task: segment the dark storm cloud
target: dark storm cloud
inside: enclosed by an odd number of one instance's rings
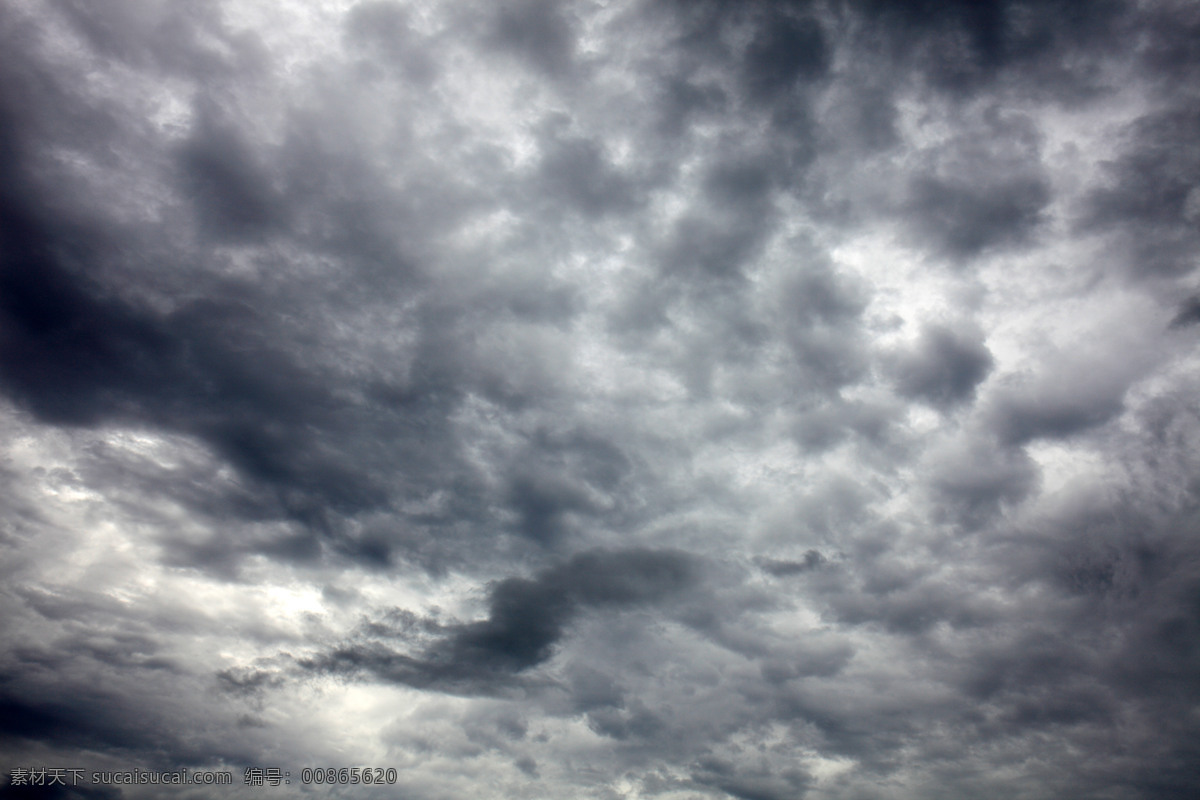
[[[661,90],[659,106],[663,133],[672,137],[677,137],[684,132],[692,121],[711,112],[718,112],[728,105],[728,97],[720,87],[711,83],[699,83],[677,76],[666,80]]]
[[[1174,2],[582,2],[262,4],[55,0],[0,9],[0,473],[13,487],[0,504],[3,559],[0,749],[7,760],[115,758],[134,766],[335,763],[338,751],[388,753],[412,797],[678,793],[755,800],[812,797],[1192,797],[1199,786],[1196,705],[1200,421],[1193,410],[1200,168],[1195,94],[1200,16]],[[466,621],[445,614],[476,598],[483,610]]]
[[[1194,86],[1194,78],[1200,70],[1200,52],[1197,48],[1197,40],[1200,33],[1200,18],[1192,8],[1168,4],[1150,6],[1140,10],[1144,15],[1144,26],[1149,35],[1139,53],[1149,75],[1171,94],[1178,93],[1182,101],[1190,94],[1189,87]]]
[[[1200,296],[1190,298],[1184,303],[1179,311],[1172,320],[1169,327],[1173,329],[1184,328],[1195,324],[1200,323]]]
[[[550,200],[556,205],[564,203],[575,208],[588,217],[598,217],[606,214],[632,211],[639,203],[641,191],[638,180],[622,173],[607,160],[601,148],[594,142],[584,138],[562,137],[550,134],[551,141],[545,145],[539,171],[538,196]]]
[[[31,224],[10,239],[12,257],[3,273],[6,344],[0,366],[6,390],[45,421],[88,426],[108,419],[131,419],[197,434],[259,484],[284,490],[275,511],[319,525],[319,505],[346,512],[379,505],[386,497],[362,471],[363,460],[330,452],[310,425],[337,426],[354,407],[332,395],[322,377],[308,372],[266,335],[263,316],[238,299],[198,300],[165,317],[105,295],[97,285],[62,268],[52,255],[57,243],[51,235]]]
[[[162,694],[155,684],[112,686],[80,685],[66,678],[36,685],[26,677],[17,681],[6,675],[5,688],[0,693],[0,745],[10,754],[33,743],[43,748],[70,749],[75,752],[112,754],[157,769],[178,769],[182,766],[208,768],[218,763],[245,763],[253,757],[233,742],[229,736],[213,738],[194,731],[181,731],[173,723],[168,706],[179,708],[176,699]],[[155,687],[150,693],[146,691],[147,685]]]
[[[1029,81],[1026,91],[1056,95],[1071,102],[1105,88],[1095,74],[1096,65],[1120,43],[1119,35],[1127,33],[1125,3],[1103,1],[1082,6],[1065,0],[1034,4],[1004,0],[956,0],[942,3],[923,0],[852,0],[851,4],[870,24],[863,26],[865,42],[881,44],[890,57],[923,75],[934,87],[957,94],[974,93],[1016,77]]]
[[[838,399],[798,414],[792,429],[793,436],[806,452],[819,453],[834,447],[855,436],[872,443],[887,444],[896,414],[896,408],[882,403],[849,402]]]
[[[986,412],[991,425],[1006,445],[1021,445],[1036,439],[1063,439],[1102,425],[1120,414],[1124,407],[1124,396],[1131,382],[1130,377],[1118,368],[1108,375],[1095,368],[1086,372],[1087,367],[1065,368],[1057,374],[1043,376],[1024,385],[1001,388],[993,397]]]
[[[738,110],[746,119],[764,123],[772,141],[771,172],[784,183],[799,184],[804,170],[815,157],[814,139],[818,136],[811,107],[813,97],[831,70],[833,51],[821,14],[808,2],[752,3],[670,3],[648,4],[648,20],[667,20],[663,33],[679,46],[668,54],[671,64],[661,90],[669,102],[660,112],[670,135],[686,129],[685,124],[712,118],[712,112],[721,109]],[[698,72],[710,72],[717,67],[724,74],[719,82],[694,79]]]
[[[772,99],[789,91],[799,81],[810,81],[824,76],[829,67],[830,56],[821,25],[813,18],[783,15],[766,21],[757,29],[743,56],[743,79],[752,98]]]
[[[667,732],[663,719],[635,700],[628,709],[620,710],[609,708],[595,709],[587,712],[588,728],[597,734],[621,742],[629,740],[646,741]]]
[[[1177,797],[1197,779],[1193,768],[1186,766],[1189,747],[1177,738],[1176,721],[1162,709],[1195,694],[1195,643],[1200,640],[1193,607],[1198,576],[1194,566],[1195,496],[1173,509],[1127,495],[1098,502],[1077,503],[1013,540],[1003,555],[1010,577],[1042,579],[1047,590],[1069,599],[1054,616],[1051,628],[1039,611],[1037,622],[997,640],[964,663],[956,680],[970,697],[1006,710],[995,722],[1010,733],[1029,730],[1058,731],[1060,736],[1089,730],[1107,743],[1118,728],[1159,732],[1148,737],[1127,765],[1138,764],[1132,771],[1103,763],[1108,743],[1091,752],[1079,766],[1080,777],[1099,791],[1113,780],[1135,791]],[[1115,639],[1099,635],[1100,630],[1113,632]]]
[[[920,338],[912,350],[902,354],[889,366],[894,377],[897,390],[902,396],[925,401],[938,408],[946,409],[972,399],[977,385],[986,378],[993,366],[994,360],[977,331],[957,330],[939,325],[927,325],[922,331]]]
[[[189,639],[202,635],[207,625],[204,615],[175,601],[125,614],[122,602],[104,594],[71,588],[46,589],[34,587],[19,589],[21,604],[7,608],[15,624],[38,624],[42,634],[38,641],[19,643],[7,649],[0,663],[0,746],[8,757],[37,748],[66,749],[111,756],[157,769],[176,769],[181,765],[204,767],[218,762],[245,763],[254,747],[238,736],[225,733],[212,737],[195,727],[180,729],[175,723],[193,698],[204,698],[209,712],[244,705],[261,705],[264,692],[280,685],[274,670],[242,668],[223,670],[215,686],[208,677],[196,675],[197,654],[176,649],[170,641],[174,634]],[[233,700],[212,702],[215,689],[230,694]],[[93,763],[90,757],[75,759],[78,766]]]
[[[563,4],[546,0],[512,0],[489,8],[491,29],[487,37],[490,42],[502,49],[520,56],[549,77],[564,77],[573,67],[575,51],[575,34],[571,26],[570,10]]]
[[[842,671],[851,661],[855,654],[854,648],[844,642],[825,642],[816,640],[805,642],[798,652],[789,654],[788,658],[779,657],[764,659],[761,668],[761,675],[769,684],[780,685],[806,677],[833,677]]]
[[[440,376],[457,353],[437,350],[440,334],[421,337],[413,384],[398,393],[379,391],[372,375],[346,391],[345,378],[305,356],[300,340],[329,311],[278,263],[270,265],[279,279],[273,287],[206,274],[202,263],[220,258],[213,248],[222,243],[304,242],[333,255],[346,269],[325,286],[336,305],[346,274],[368,279],[384,294],[411,274],[390,237],[373,228],[372,213],[356,214],[324,181],[371,189],[352,163],[327,162],[311,170],[301,127],[289,152],[258,153],[238,124],[215,104],[201,99],[191,135],[172,155],[178,187],[196,211],[201,250],[169,253],[147,233],[125,224],[105,225],[101,211],[67,199],[41,179],[45,126],[62,110],[43,94],[41,104],[24,95],[21,82],[7,79],[2,114],[12,120],[0,145],[6,152],[0,238],[0,313],[4,336],[0,375],[6,393],[38,418],[52,424],[95,426],[118,421],[196,435],[249,481],[232,497],[193,495],[187,499],[199,510],[251,519],[293,519],[318,535],[300,533],[260,548],[281,558],[314,559],[342,516],[384,508],[391,502],[377,475],[413,469],[429,478],[442,471],[426,455],[448,467],[454,456],[444,425],[459,392]],[[176,551],[181,558],[228,568],[240,552],[256,549],[228,540],[214,543],[214,553]],[[378,538],[372,543],[340,542],[334,548],[353,558],[387,564],[393,546]],[[147,262],[163,257],[180,259],[195,278],[187,288],[169,285],[170,275]],[[169,312],[136,298],[145,271],[146,289],[173,293]],[[313,225],[311,220],[353,217],[353,240]],[[111,124],[96,131],[119,147],[131,146],[132,132]],[[347,450],[344,437],[368,433],[368,439]],[[67,91],[51,73],[43,78],[58,92]],[[394,445],[379,445],[383,431]]]
[[[828,603],[829,613],[847,625],[877,625],[892,633],[905,636],[919,636],[942,626],[955,630],[984,629],[999,619],[998,610],[955,581],[943,580],[899,563],[899,559],[881,558],[860,567],[861,585],[850,587],[826,587],[823,600]]]
[[[692,587],[699,578],[699,562],[682,552],[635,549],[618,551],[588,551],[530,578],[506,578],[489,589],[489,615],[484,621],[447,626],[418,658],[392,651],[386,641],[353,642],[299,663],[306,669],[348,675],[371,674],[377,679],[465,694],[493,692],[511,683],[512,678],[549,659],[571,623],[583,611],[628,608],[665,601]]]
[[[868,71],[863,77],[849,79],[844,83],[835,83],[829,87],[829,96],[833,102],[822,114],[821,132],[827,139],[823,146],[835,151],[844,148],[857,156],[870,155],[887,150],[901,143],[899,115],[892,89],[883,83],[880,76]]]
[[[1189,145],[1200,133],[1200,113],[1193,98],[1184,98],[1170,109],[1148,113],[1126,129],[1122,153],[1106,166],[1110,181],[1092,192],[1084,224],[1093,229],[1119,232],[1128,246],[1126,271],[1134,276],[1168,278],[1186,275],[1194,271],[1200,258],[1200,172],[1200,158]]]
[[[178,161],[184,187],[206,229],[216,240],[235,240],[264,235],[285,222],[286,207],[263,166],[255,158],[236,130],[214,118],[219,112],[201,105],[199,111],[200,119],[191,138],[180,151]]]
[[[268,57],[254,32],[234,33],[224,23],[217,4],[209,3],[185,4],[139,2],[135,0],[119,0],[102,9],[81,0],[56,0],[53,5],[98,54],[144,68],[148,67],[189,79],[199,77],[218,82],[261,74]]]
[[[699,784],[718,788],[727,795],[742,800],[781,800],[804,795],[811,786],[811,777],[805,770],[794,768],[775,773],[765,769],[745,769],[721,759],[711,757],[701,760],[691,777]]]
[[[279,676],[267,670],[242,668],[244,669],[228,669],[218,672],[217,679],[222,690],[241,696],[252,696],[262,693],[265,689],[280,685],[282,680]]]
[[[73,692],[68,696],[60,695],[56,698],[30,696],[27,689],[19,694],[0,697],[0,711],[5,721],[0,731],[0,736],[87,747],[145,750],[158,745],[155,734],[143,728],[143,721],[131,719],[120,698],[97,696],[84,692]]]
[[[1037,228],[1042,210],[1050,200],[1049,188],[1037,178],[1007,179],[996,185],[981,185],[975,181],[945,180],[930,177],[916,179],[910,187],[909,209],[924,234],[955,258],[971,258],[992,247],[1023,242]]]
[[[802,561],[795,561],[771,559],[759,559],[759,566],[766,572],[777,577],[783,577],[800,574],[819,568],[828,560],[818,551],[814,549],[807,550]]]
[[[676,222],[662,257],[663,268],[667,273],[687,279],[735,280],[741,277],[744,269],[758,254],[772,230],[775,219],[772,197],[774,178],[766,161],[759,157],[730,154],[727,160],[720,161],[708,169],[701,184],[701,200]]]
[[[816,6],[806,0],[771,3],[756,2],[733,4],[715,2],[665,3],[660,6],[674,15],[681,46],[713,60],[730,59],[740,80],[753,99],[760,101],[778,100],[799,84],[824,77],[830,67],[831,53],[821,22],[814,12]]]
[[[6,659],[6,672],[0,692],[0,741],[10,754],[19,745],[34,743],[47,748],[76,748],[80,751],[111,753],[163,768],[210,765],[223,760],[239,764],[249,756],[232,737],[209,738],[206,734],[178,729],[171,717],[183,707],[159,677],[142,674],[139,678],[119,670],[107,674],[93,667],[91,681],[75,677],[88,658],[66,649],[53,653],[15,653]],[[20,670],[9,672],[15,665]]]
[[[559,430],[542,429],[533,433],[505,467],[504,492],[500,500],[505,510],[516,517],[510,529],[517,535],[551,550],[566,544],[598,519],[604,519],[608,524],[623,527],[630,524],[636,512],[633,494],[639,480],[645,480],[644,470],[637,469],[620,447],[585,429]]]
[[[759,211],[765,205],[772,181],[772,176],[767,164],[750,160],[717,164],[706,176],[703,184],[706,196],[716,205],[723,207],[736,208],[748,207]]]
[[[7,265],[3,273],[6,346],[3,370],[7,390],[38,409],[45,419],[63,423],[91,423],[101,412],[92,406],[96,389],[106,385],[114,388],[139,382],[139,361],[151,360],[147,370],[158,380],[166,376],[152,374],[162,368],[154,356],[168,348],[168,340],[151,320],[121,305],[97,300],[80,288],[75,279],[43,255],[48,245],[33,231],[21,231],[14,235],[10,226],[6,244]]]
[[[64,784],[55,784],[51,786],[30,787],[15,787],[7,785],[0,787],[0,798],[35,798],[39,800],[118,800],[123,796],[121,791],[114,787],[106,787],[72,786]]]
[[[789,275],[779,297],[783,334],[798,367],[797,382],[806,390],[826,394],[859,380],[868,368],[860,320],[867,303],[867,289],[851,277],[837,273],[824,255],[811,248],[802,246],[797,248],[795,269]]]
[[[767,218],[747,214],[719,212],[715,214],[694,214],[682,219],[675,227],[673,239],[664,257],[664,263],[670,271],[698,272],[702,277],[709,276],[717,278],[734,279],[740,276],[743,265],[757,254],[769,226]]]
[[[932,454],[929,461],[929,484],[932,494],[954,515],[968,524],[981,524],[999,510],[1024,498],[1037,486],[1039,478],[1037,466],[1023,450],[1003,446],[986,436],[975,439],[967,439],[947,445]]]
[[[551,544],[565,535],[568,522],[566,515],[572,512],[586,512],[593,509],[593,504],[581,487],[574,486],[564,481],[557,475],[539,475],[528,474],[515,477],[510,484],[508,505],[519,514],[518,529],[521,534],[539,542]]]
[[[384,0],[362,2],[350,9],[346,16],[345,33],[353,47],[362,49],[364,56],[377,56],[389,67],[399,70],[402,75],[418,83],[427,83],[436,76],[437,68],[420,37],[412,29],[409,13],[402,5]],[[374,66],[374,58],[364,57],[362,63],[364,72],[369,76]]]

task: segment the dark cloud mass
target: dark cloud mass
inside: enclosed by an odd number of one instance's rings
[[[394,768],[395,785],[308,783],[312,797],[850,800],[983,797],[1156,799],[1200,797],[1200,349],[1200,13],[1188,2],[786,0],[742,2],[517,0],[492,3],[17,0],[0,9],[0,796],[69,798],[260,797],[247,769]],[[93,772],[228,771],[232,786],[93,782]],[[84,771],[70,786],[47,782],[63,768]]]
[[[912,351],[899,356],[892,367],[894,373],[898,392],[903,396],[914,399],[922,399],[937,407],[943,408],[955,405],[972,398],[978,385],[993,368],[994,360],[976,332],[959,332],[937,325],[924,327],[916,347]]]
[[[469,692],[488,691],[491,683],[503,686],[504,678],[527,670],[547,660],[573,618],[589,608],[618,608],[642,605],[669,598],[693,583],[697,565],[683,553],[633,550],[621,552],[588,551],[531,579],[507,578],[490,587],[487,619],[478,622],[439,627],[440,638],[430,644],[418,659],[392,652],[380,641],[355,642],[303,663],[304,668],[337,672],[368,670],[382,678],[421,687],[432,686]],[[379,626],[369,625],[368,632],[375,633]]]

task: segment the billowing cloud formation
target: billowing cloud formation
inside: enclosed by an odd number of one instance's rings
[[[975,335],[960,333],[935,324],[924,329],[917,347],[899,358],[893,369],[896,375],[897,391],[903,396],[914,399],[923,399],[936,407],[952,406],[973,398],[976,387],[992,369],[994,361],[990,353]]]
[[[307,669],[354,673],[365,670],[381,678],[420,687],[458,688],[468,691],[486,690],[488,683],[525,671],[551,658],[553,646],[564,636],[566,626],[588,607],[615,608],[643,605],[675,595],[694,581],[695,564],[683,553],[635,550],[614,553],[592,550],[578,555],[559,567],[549,569],[534,579],[508,578],[494,585],[489,592],[489,616],[480,622],[435,627],[439,635],[418,659],[390,651],[378,642],[348,644],[302,664]],[[367,625],[370,635],[381,631],[377,625]]]
[[[163,788],[90,780],[93,771],[229,771],[233,786],[180,788],[177,797],[260,797],[246,769],[323,767],[395,768],[396,785],[307,785],[312,796],[689,798],[1192,797],[1200,793],[1198,646],[1200,213],[1200,14],[1183,2],[880,2],[876,0],[363,2],[18,1],[0,9],[0,475],[0,795],[151,798]],[[75,786],[20,786],[40,768],[85,770]]]

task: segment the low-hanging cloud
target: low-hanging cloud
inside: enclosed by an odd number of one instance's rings
[[[89,771],[229,769],[234,787],[189,787],[188,797],[251,797],[263,789],[239,782],[248,767],[376,766],[396,769],[396,785],[308,786],[327,797],[565,796],[651,798],[1193,797],[1198,794],[1196,698],[1198,291],[1200,17],[1181,2],[710,0],[266,3],[48,0],[0,7],[0,714],[0,794],[19,796],[14,769],[76,765]],[[60,796],[150,798],[152,786],[77,785]]]

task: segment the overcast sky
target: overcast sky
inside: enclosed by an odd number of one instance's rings
[[[232,770],[234,788],[160,789],[84,784],[37,795],[79,799],[312,797],[657,800],[1179,799],[1200,797],[1200,6],[1194,2],[897,0],[746,1],[8,0],[0,8],[0,779],[16,768]],[[392,787],[299,787],[303,767],[394,767]],[[247,766],[290,770],[291,788],[242,787]]]

